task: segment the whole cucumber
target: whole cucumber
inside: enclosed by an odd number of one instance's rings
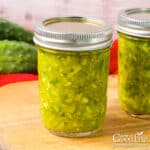
[[[0,39],[7,39],[12,40],[23,41],[33,44],[33,33],[31,31],[27,30],[20,26],[14,23],[12,23],[9,21],[2,18],[0,18]]]
[[[37,71],[37,51],[34,45],[21,41],[15,41],[3,40],[1,41],[0,42],[0,73],[14,73],[21,72],[36,73]]]

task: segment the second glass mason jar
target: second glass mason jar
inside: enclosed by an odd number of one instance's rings
[[[133,116],[146,117],[150,115],[150,8],[139,8],[135,9],[123,10],[119,15],[118,21],[119,25],[118,27],[119,35],[119,98],[123,109]]]
[[[109,49],[111,45],[112,41],[112,27],[108,24],[103,21],[89,18],[77,17],[62,17],[58,18],[54,18],[45,20],[36,26],[34,40],[37,46],[38,50],[38,68],[39,78],[40,98],[41,112],[43,121],[46,127],[53,133],[57,135],[63,136],[74,137],[85,136],[93,134],[99,130],[101,126],[104,119],[106,107],[106,99],[107,84],[109,60]]]

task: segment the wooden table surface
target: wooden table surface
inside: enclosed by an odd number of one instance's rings
[[[53,135],[46,129],[44,127],[41,121],[39,110],[38,81],[16,83],[7,85],[0,88],[0,134],[4,140],[7,145],[8,149],[15,150],[105,150],[114,149],[120,150],[124,149],[139,150],[150,150],[150,120],[146,119],[142,119],[134,118],[128,115],[123,111],[121,109],[118,102],[117,89],[117,77],[116,76],[109,77],[108,96],[108,101],[106,117],[102,129],[97,136],[92,137],[80,138],[66,138],[60,137]],[[113,140],[113,135],[119,134],[124,135],[134,136],[138,132],[143,132],[144,137],[149,138],[145,143],[136,143],[132,142],[126,143],[122,142],[116,144]],[[2,149],[2,144],[0,144],[0,150]]]

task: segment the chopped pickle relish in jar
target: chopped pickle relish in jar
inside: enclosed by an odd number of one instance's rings
[[[38,68],[39,78],[40,100],[42,118],[45,126],[53,133],[61,136],[65,136],[74,137],[91,135],[92,134],[99,130],[102,125],[105,116],[107,97],[106,97],[108,73],[109,57],[109,49],[111,45],[112,39],[112,31],[111,27],[102,21],[95,20],[90,18],[74,17],[65,17],[61,18],[55,18],[47,20],[44,22],[48,28],[39,26],[36,28],[34,40],[37,46],[38,50]],[[40,33],[46,28],[47,34]],[[104,30],[102,34],[101,30]],[[67,26],[67,29],[64,27]],[[46,36],[43,38],[45,34]]]
[[[121,104],[122,108],[129,113],[133,115],[150,115],[150,9],[148,8],[143,9],[134,9],[122,11],[119,16],[119,28],[118,26],[119,34],[119,97]]]
[[[70,52],[72,53],[62,52],[53,53],[43,51],[43,48],[39,48],[38,59],[40,63],[38,68],[40,72],[38,77],[41,78],[40,85],[41,104],[42,114],[44,117],[45,124],[47,128],[52,129],[56,131],[69,132],[84,132],[93,130],[99,128],[103,120],[106,107],[106,95],[107,81],[109,53],[108,49],[104,49],[103,51],[81,52]]]

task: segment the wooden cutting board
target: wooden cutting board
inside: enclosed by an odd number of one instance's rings
[[[140,119],[131,117],[121,110],[118,102],[117,85],[117,78],[118,77],[114,76],[109,77],[108,96],[108,101],[106,117],[102,129],[97,136],[93,137],[81,138],[65,138],[56,136],[51,134],[48,130],[44,128],[40,118],[39,107],[38,82],[38,81],[27,82],[23,82],[12,84],[7,85],[0,88],[0,133],[3,137],[5,141],[9,146],[13,150],[94,150],[125,149],[125,147],[132,147],[127,149],[142,150],[150,150],[150,120],[146,119]],[[122,142],[117,144],[113,141],[113,134],[117,138],[116,134],[134,136],[138,132],[142,133],[142,130],[144,136],[148,139],[145,144],[141,143],[136,143],[132,142],[126,143]],[[0,146],[0,150],[2,149]]]

